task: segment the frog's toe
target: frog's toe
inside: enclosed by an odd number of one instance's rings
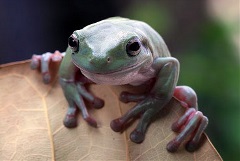
[[[122,92],[120,95],[119,100],[125,103],[128,103],[129,101],[127,96],[128,94],[128,92]]]
[[[130,134],[130,138],[132,142],[138,143],[142,143],[144,141],[145,137],[145,133],[137,130],[135,130]]]
[[[190,152],[192,152],[196,150],[201,146],[204,141],[203,142],[204,137],[202,137],[202,135],[204,131],[208,124],[208,118],[206,116],[202,116],[200,123],[197,127],[197,128],[194,132],[191,139],[190,140],[186,145],[186,150]]]
[[[185,146],[186,150],[190,152],[193,152],[200,148],[203,143],[204,143],[206,138],[201,136],[199,139],[200,140],[192,140],[188,141],[186,145]]]
[[[169,152],[176,152],[178,149],[181,143],[182,142],[178,142],[178,141],[174,139],[175,140],[170,141],[167,145],[167,147],[166,147]]]
[[[83,98],[92,104],[92,107],[98,109],[102,108],[104,105],[104,101],[101,99],[95,96],[88,91],[81,83],[77,83],[77,89],[80,94],[82,97]]]
[[[112,120],[110,124],[111,129],[116,132],[121,132],[123,129],[123,123],[119,120],[121,119],[114,119],[116,120]]]
[[[70,115],[67,114],[65,117],[64,121],[63,122],[64,126],[68,128],[73,128],[77,127],[77,120],[76,116]]]
[[[34,69],[32,70],[39,68],[40,67],[40,63],[41,57],[40,55],[35,55],[35,53],[32,57],[30,65],[31,69]]]
[[[43,82],[46,84],[50,83],[51,79],[51,76],[49,72],[45,72],[47,73],[42,73]]]
[[[93,101],[92,102],[93,108],[99,109],[103,107],[104,105],[104,101],[102,99],[95,97]]]
[[[126,92],[122,92],[120,95],[119,100],[125,103],[132,102],[137,102],[141,101],[146,98],[146,95],[144,94],[134,94],[124,91]]]
[[[192,152],[196,151],[199,147],[201,145],[197,142],[191,141],[189,141],[186,145],[185,147],[187,151]]]
[[[146,132],[148,127],[151,123],[153,119],[154,118],[155,118],[158,113],[159,112],[152,108],[145,111],[145,112],[141,117],[136,128],[135,129],[130,135],[130,139],[134,142],[136,143],[140,143],[144,141]]]
[[[97,124],[96,120],[89,116],[89,117],[83,119],[91,126],[97,128]]]

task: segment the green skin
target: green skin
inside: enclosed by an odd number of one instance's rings
[[[191,136],[186,146],[188,151],[195,151],[199,146],[202,134],[208,123],[207,119],[197,108],[197,98],[195,93],[190,87],[184,86],[176,86],[179,73],[179,64],[178,60],[170,56],[167,46],[161,37],[157,32],[144,22],[126,19],[127,18],[114,17],[90,25],[80,30],[75,30],[69,40],[69,46],[62,61],[59,72],[61,85],[65,96],[69,105],[66,116],[64,120],[64,125],[69,128],[77,127],[77,111],[80,110],[85,120],[92,126],[97,127],[97,123],[88,113],[84,100],[92,103],[95,108],[100,108],[105,104],[102,100],[94,96],[86,90],[85,85],[89,83],[116,85],[130,84],[136,86],[146,83],[149,87],[149,91],[144,94],[132,94],[124,91],[120,96],[120,100],[124,102],[137,102],[137,104],[125,114],[121,117],[112,121],[110,125],[113,130],[117,132],[123,131],[126,124],[133,119],[140,116],[139,122],[136,128],[130,135],[130,139],[136,143],[141,143],[144,139],[147,128],[155,117],[156,117],[164,106],[170,101],[173,96],[180,101],[183,106],[187,108],[186,113],[177,121],[173,124],[172,129],[180,134],[168,144],[166,149],[171,152],[176,151],[181,143],[187,138]],[[51,59],[53,60],[55,54],[48,54],[40,56],[33,56],[32,67],[35,68],[40,65],[36,63],[41,58],[43,77],[46,84],[51,79],[48,70],[48,65]]]

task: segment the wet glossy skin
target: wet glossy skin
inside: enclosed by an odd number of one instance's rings
[[[118,17],[104,20],[88,26],[80,30],[75,30],[69,39],[69,46],[63,59],[59,70],[60,82],[64,93],[69,105],[67,113],[64,121],[64,125],[69,128],[77,127],[77,108],[80,109],[84,119],[92,126],[97,127],[97,122],[89,115],[83,100],[84,99],[92,103],[94,107],[101,108],[105,103],[100,99],[95,97],[85,89],[85,84],[90,83],[117,85],[129,84],[135,86],[151,82],[153,82],[148,93],[139,95],[123,92],[120,97],[121,101],[126,102],[138,102],[134,107],[121,117],[112,121],[110,125],[114,131],[119,132],[124,130],[124,125],[141,114],[141,117],[135,130],[130,134],[130,138],[133,142],[140,143],[144,140],[146,130],[152,120],[170,100],[173,96],[177,98],[183,106],[187,108],[185,115],[173,124],[172,130],[181,133],[167,145],[167,149],[172,152],[176,151],[183,140],[190,136],[192,136],[186,147],[190,151],[197,150],[202,133],[208,124],[208,120],[202,113],[197,110],[197,98],[195,93],[190,87],[184,86],[176,86],[179,72],[179,63],[177,59],[171,57],[167,47],[160,35],[157,32],[144,22],[126,19]],[[48,64],[55,55],[60,55],[56,51],[53,55],[46,56],[48,61],[43,61],[44,54],[40,57],[33,56],[32,66],[34,66],[39,58],[44,67],[43,71],[48,71]],[[49,75],[44,72],[43,77],[46,83],[49,81]]]

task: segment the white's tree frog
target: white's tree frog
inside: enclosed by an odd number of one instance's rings
[[[103,100],[94,96],[86,90],[85,85],[89,83],[116,85],[120,85],[129,84],[135,86],[146,84],[150,85],[148,93],[142,94],[132,94],[127,92],[123,92],[119,99],[124,102],[138,102],[135,106],[121,117],[112,121],[110,125],[112,129],[117,132],[124,130],[124,125],[141,114],[140,119],[136,128],[130,135],[130,139],[136,143],[140,143],[144,140],[146,129],[153,119],[170,100],[173,97],[179,100],[183,106],[187,108],[186,112],[178,121],[173,124],[172,129],[180,134],[167,145],[167,150],[171,152],[176,151],[181,143],[190,136],[190,141],[186,144],[187,151],[193,151],[198,148],[201,136],[208,123],[208,119],[198,109],[196,93],[190,87],[184,86],[176,86],[179,73],[179,63],[177,59],[171,57],[167,47],[161,36],[152,28],[144,22],[117,17],[103,20],[85,27],[83,29],[74,31],[68,40],[68,47],[65,53],[61,53],[57,51],[54,53],[48,53],[41,55],[33,55],[31,65],[34,70],[41,66],[44,82],[48,83],[51,78],[49,72],[49,61],[62,61],[60,67],[59,74],[60,83],[69,106],[64,121],[64,125],[69,128],[77,127],[77,108],[81,111],[83,118],[92,126],[97,127],[97,122],[89,115],[83,99],[89,101],[97,108],[101,108],[104,104]]]

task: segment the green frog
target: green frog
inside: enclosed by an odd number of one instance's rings
[[[73,128],[77,126],[77,111],[80,110],[83,118],[90,126],[97,127],[97,123],[95,119],[89,115],[84,100],[92,103],[95,108],[100,108],[104,106],[104,101],[88,92],[84,85],[91,83],[114,85],[122,85],[129,84],[135,86],[145,85],[149,86],[149,90],[143,94],[135,94],[127,92],[122,92],[119,99],[124,102],[137,102],[135,106],[133,107],[121,117],[114,120],[109,124],[116,133],[125,130],[125,125],[136,118],[140,116],[139,121],[135,129],[131,132],[130,137],[131,141],[138,143],[143,142],[147,128],[153,120],[169,102],[173,96],[186,108],[186,113],[172,125],[172,130],[179,133],[174,139],[167,144],[167,150],[171,152],[176,152],[180,145],[185,139],[190,138],[186,145],[187,151],[194,151],[199,147],[200,143],[201,137],[208,123],[208,118],[198,111],[197,96],[193,89],[187,86],[176,86],[179,74],[179,63],[177,59],[171,56],[169,51],[163,39],[154,29],[144,22],[119,17],[109,18],[87,26],[82,29],[74,31],[68,40],[68,47],[66,52],[61,53],[57,51],[53,53],[47,53],[40,55],[33,55],[31,65],[33,69],[41,67],[44,82],[49,83],[51,79],[49,64],[52,61],[61,62],[59,73],[59,80],[64,94],[68,103],[68,108],[63,123],[68,128]]]

